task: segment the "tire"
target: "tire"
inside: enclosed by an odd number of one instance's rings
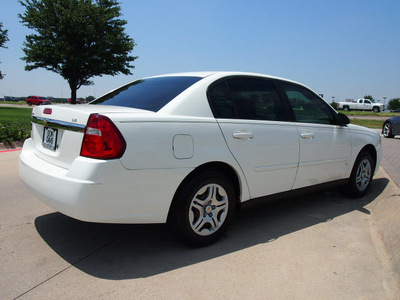
[[[27,105],[32,106],[32,103],[30,102],[27,103],[29,104]]]
[[[373,107],[373,112],[377,113],[381,112],[380,111],[379,107]]]
[[[372,183],[373,176],[375,165],[375,163],[370,153],[366,151],[362,151],[358,156],[354,165],[348,184],[348,192],[350,196],[357,198],[365,196],[370,188]]]
[[[344,106],[343,109],[345,111],[350,111],[349,107],[348,106]]]
[[[382,132],[385,138],[393,138],[394,136],[392,132],[392,127],[390,122],[385,122],[387,123],[384,123]]]
[[[172,213],[169,223],[173,228],[187,244],[198,247],[210,245],[216,241],[227,229],[235,211],[236,201],[234,188],[231,182],[226,176],[221,173],[212,171],[208,171],[197,175],[188,182],[184,183],[183,187],[176,196]]]

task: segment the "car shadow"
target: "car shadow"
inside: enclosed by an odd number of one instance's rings
[[[390,181],[385,178],[374,179],[372,188],[366,197],[359,199],[350,199],[333,190],[284,199],[270,203],[261,203],[246,205],[238,212],[226,234],[216,243],[210,246],[202,248],[192,248],[184,244],[167,230],[167,226],[163,224],[149,225],[129,225],[88,223],[73,219],[59,213],[53,213],[35,218],[35,225],[38,232],[45,242],[61,257],[70,264],[89,275],[104,279],[117,280],[147,277],[174,270],[222,256],[263,243],[272,243],[279,238],[297,231],[305,229],[320,223],[330,221],[335,218],[353,211],[359,211],[366,214],[371,213],[364,207],[374,201],[382,192]]]

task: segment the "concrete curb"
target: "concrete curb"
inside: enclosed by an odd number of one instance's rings
[[[9,143],[0,143],[0,151],[5,150],[14,150],[21,149],[23,144],[23,142],[13,142]]]

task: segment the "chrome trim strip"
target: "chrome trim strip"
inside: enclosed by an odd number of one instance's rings
[[[299,163],[299,168],[302,167],[306,167],[319,165],[336,164],[347,164],[348,160],[348,158],[337,158],[339,159],[323,160],[319,161],[315,161],[305,162]]]
[[[255,167],[254,170],[256,172],[266,172],[279,170],[294,169],[298,167],[298,164],[296,163],[291,163],[293,164],[280,165],[276,165],[264,167]]]
[[[31,119],[32,123],[34,123],[54,128],[68,130],[78,132],[84,132],[85,126],[85,125],[76,124],[67,122],[49,119],[41,117],[32,116]]]

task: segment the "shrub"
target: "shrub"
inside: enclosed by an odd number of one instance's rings
[[[21,141],[22,142],[30,136],[30,132],[29,128],[23,127],[20,123],[16,122],[7,122],[3,123],[0,123],[0,143],[4,143],[9,144],[9,143]]]

